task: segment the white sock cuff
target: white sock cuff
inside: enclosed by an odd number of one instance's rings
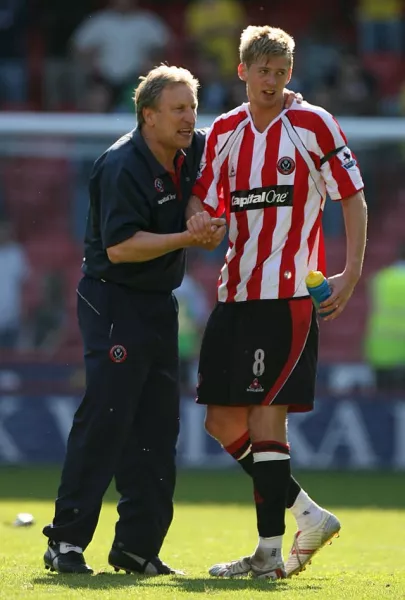
[[[292,512],[298,511],[298,513],[302,512],[312,505],[316,504],[303,489],[301,489],[297,496],[297,497],[294,503],[291,508]]]
[[[283,536],[265,537],[261,537],[260,535],[258,546],[263,549],[282,549]]]
[[[290,456],[291,455],[278,452],[267,451],[263,452],[259,452],[253,453],[253,462],[255,463],[260,462],[271,461],[286,460],[290,460]]]

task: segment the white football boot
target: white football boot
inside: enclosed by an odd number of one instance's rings
[[[220,577],[234,578],[243,577],[247,576],[252,570],[251,565],[251,556],[247,556],[231,562],[215,564],[209,569],[209,573],[211,576]]]
[[[259,579],[269,579],[274,580],[286,577],[286,573],[281,555],[281,551],[263,552],[257,549],[252,556],[247,556],[232,562],[216,564],[209,569],[209,574],[216,577],[235,578],[245,577],[249,575]]]
[[[335,537],[338,537],[341,526],[337,517],[328,511],[322,509],[323,515],[321,520],[317,525],[297,531],[294,536],[292,546],[285,567],[286,572],[288,577],[296,575],[305,570],[306,566],[310,564],[314,555]]]

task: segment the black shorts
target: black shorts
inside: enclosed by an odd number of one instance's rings
[[[304,412],[312,410],[314,402],[318,347],[318,324],[316,314],[309,297],[294,299],[260,300],[217,304],[208,321],[202,343],[199,366],[199,380],[197,390],[197,402],[201,404],[228,406],[273,405],[289,405],[289,412]]]

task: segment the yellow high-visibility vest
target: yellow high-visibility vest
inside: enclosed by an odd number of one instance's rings
[[[405,264],[397,264],[384,269],[375,275],[372,281],[370,314],[365,341],[365,356],[369,363],[376,368],[387,368],[405,365]]]
[[[402,14],[402,0],[360,0],[359,9],[360,14],[364,19],[376,21],[382,21],[387,20],[400,19]]]

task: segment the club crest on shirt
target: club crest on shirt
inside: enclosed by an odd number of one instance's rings
[[[113,345],[109,352],[110,359],[115,363],[121,363],[125,361],[127,357],[127,351],[125,347],[121,345]]]
[[[162,193],[163,191],[164,193],[164,187],[163,182],[160,178],[156,178],[154,182],[154,186],[157,191]]]
[[[284,175],[288,175],[292,173],[295,169],[295,162],[292,158],[288,157],[284,157],[280,158],[277,164],[277,168],[280,173]]]
[[[350,150],[346,145],[345,147],[340,150],[341,151],[337,153],[337,158],[340,160],[342,167],[348,170],[357,165],[357,162],[353,156]]]

